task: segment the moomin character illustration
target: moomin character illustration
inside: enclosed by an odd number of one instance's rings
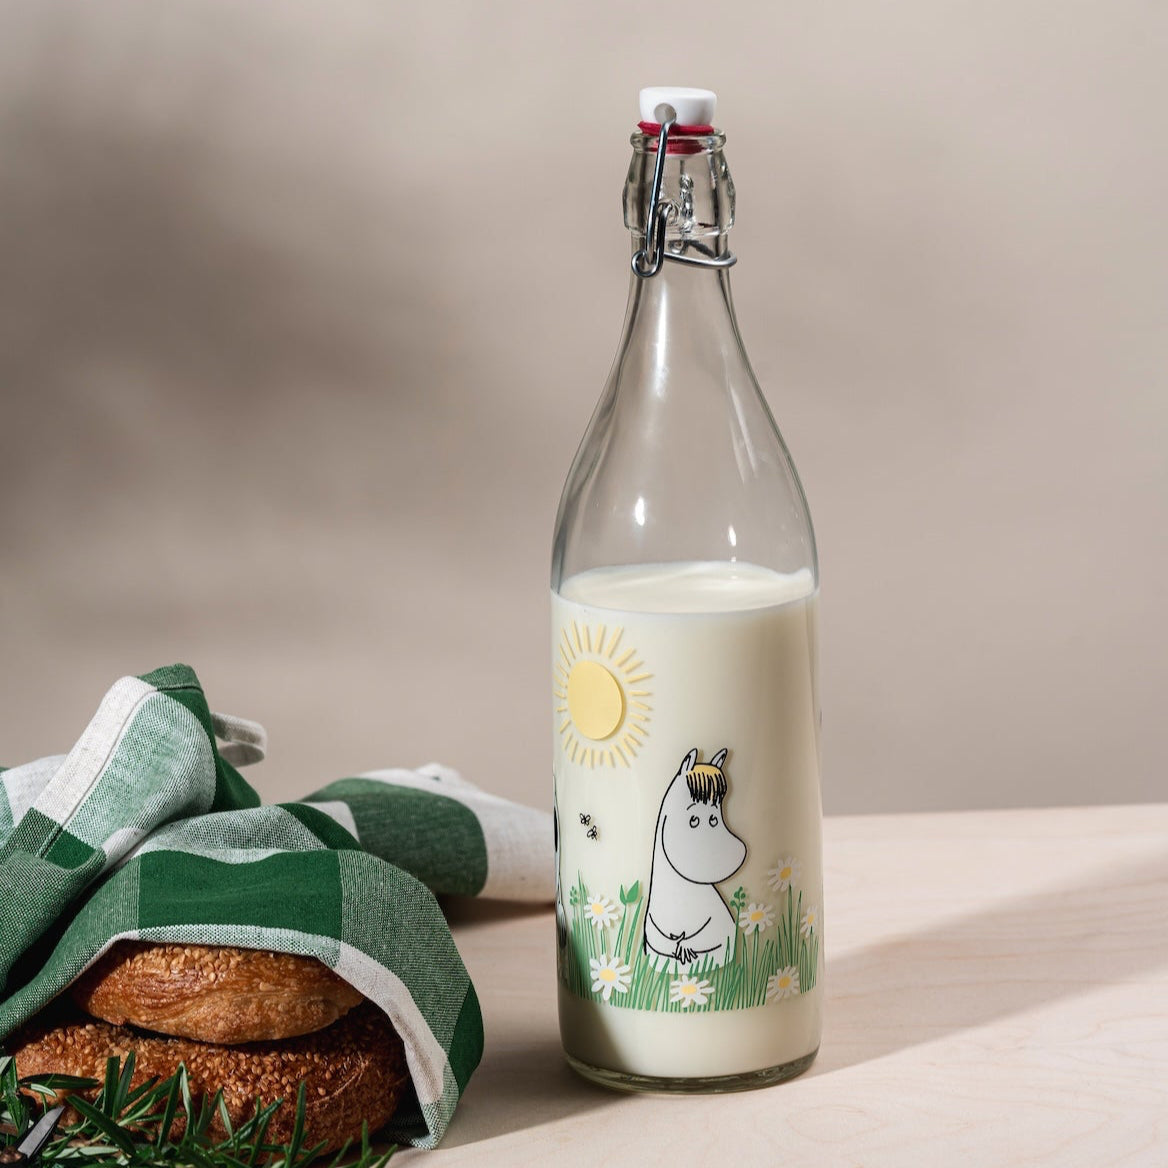
[[[729,785],[722,767],[728,751],[721,749],[708,764],[698,764],[696,748],[687,753],[664,795],[657,821],[644,935],[645,953],[686,965],[707,958],[719,965],[729,956],[729,943],[735,931],[734,917],[715,885],[733,876],[746,860],[746,843],[730,831],[721,813]]]

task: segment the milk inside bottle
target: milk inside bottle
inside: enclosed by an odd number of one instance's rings
[[[586,1077],[619,1088],[688,1091],[739,1089],[788,1079],[809,1065],[819,1045],[823,983],[821,826],[817,654],[818,570],[811,524],[801,486],[742,348],[728,290],[733,193],[708,90],[646,90],[624,200],[634,253],[630,302],[616,363],[566,483],[558,517],[552,569],[552,712],[557,884],[556,934],[560,1031],[569,1062]]]

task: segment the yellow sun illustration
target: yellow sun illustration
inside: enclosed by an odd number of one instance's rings
[[[644,662],[637,659],[637,651],[621,647],[622,628],[593,627],[573,621],[570,627],[561,629],[553,692],[558,702],[555,713],[563,718],[558,728],[570,760],[589,766],[628,766],[646,737],[652,708],[647,701],[652,692],[644,686],[652,675],[643,671]]]

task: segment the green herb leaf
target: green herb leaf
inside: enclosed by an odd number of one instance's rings
[[[72,1096],[69,1101],[72,1106],[110,1141],[128,1156],[133,1156],[133,1137],[117,1125],[116,1120],[80,1096]]]
[[[323,1143],[305,1148],[306,1085],[299,1084],[291,1138],[283,1148],[268,1141],[270,1124],[283,1099],[264,1104],[257,1099],[253,1115],[233,1127],[220,1091],[211,1096],[193,1098],[185,1066],[163,1081],[147,1081],[133,1088],[134,1058],[132,1052],[123,1060],[110,1058],[102,1081],[66,1075],[40,1075],[19,1079],[13,1059],[0,1053],[0,1163],[17,1145],[31,1126],[64,1094],[77,1115],[76,1122],[59,1126],[40,1156],[46,1168],[116,1168],[305,1168],[323,1152]],[[383,1151],[374,1150],[365,1125],[359,1147],[352,1140],[326,1163],[326,1168],[383,1168],[397,1149],[394,1145]],[[217,1117],[226,1135],[215,1139],[209,1131]],[[77,1093],[101,1088],[93,1103]]]

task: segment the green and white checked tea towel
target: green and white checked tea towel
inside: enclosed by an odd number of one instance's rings
[[[0,771],[0,1044],[120,939],[235,945],[316,956],[386,1011],[405,1043],[415,1094],[395,1115],[390,1136],[424,1147],[438,1143],[483,1049],[479,1004],[434,892],[549,901],[553,895],[551,816],[486,794],[443,767],[379,771],[333,783],[301,802],[264,806],[234,766],[262,758],[265,736],[255,724],[212,714],[193,670],[175,666],[116,682],[71,753]]]

